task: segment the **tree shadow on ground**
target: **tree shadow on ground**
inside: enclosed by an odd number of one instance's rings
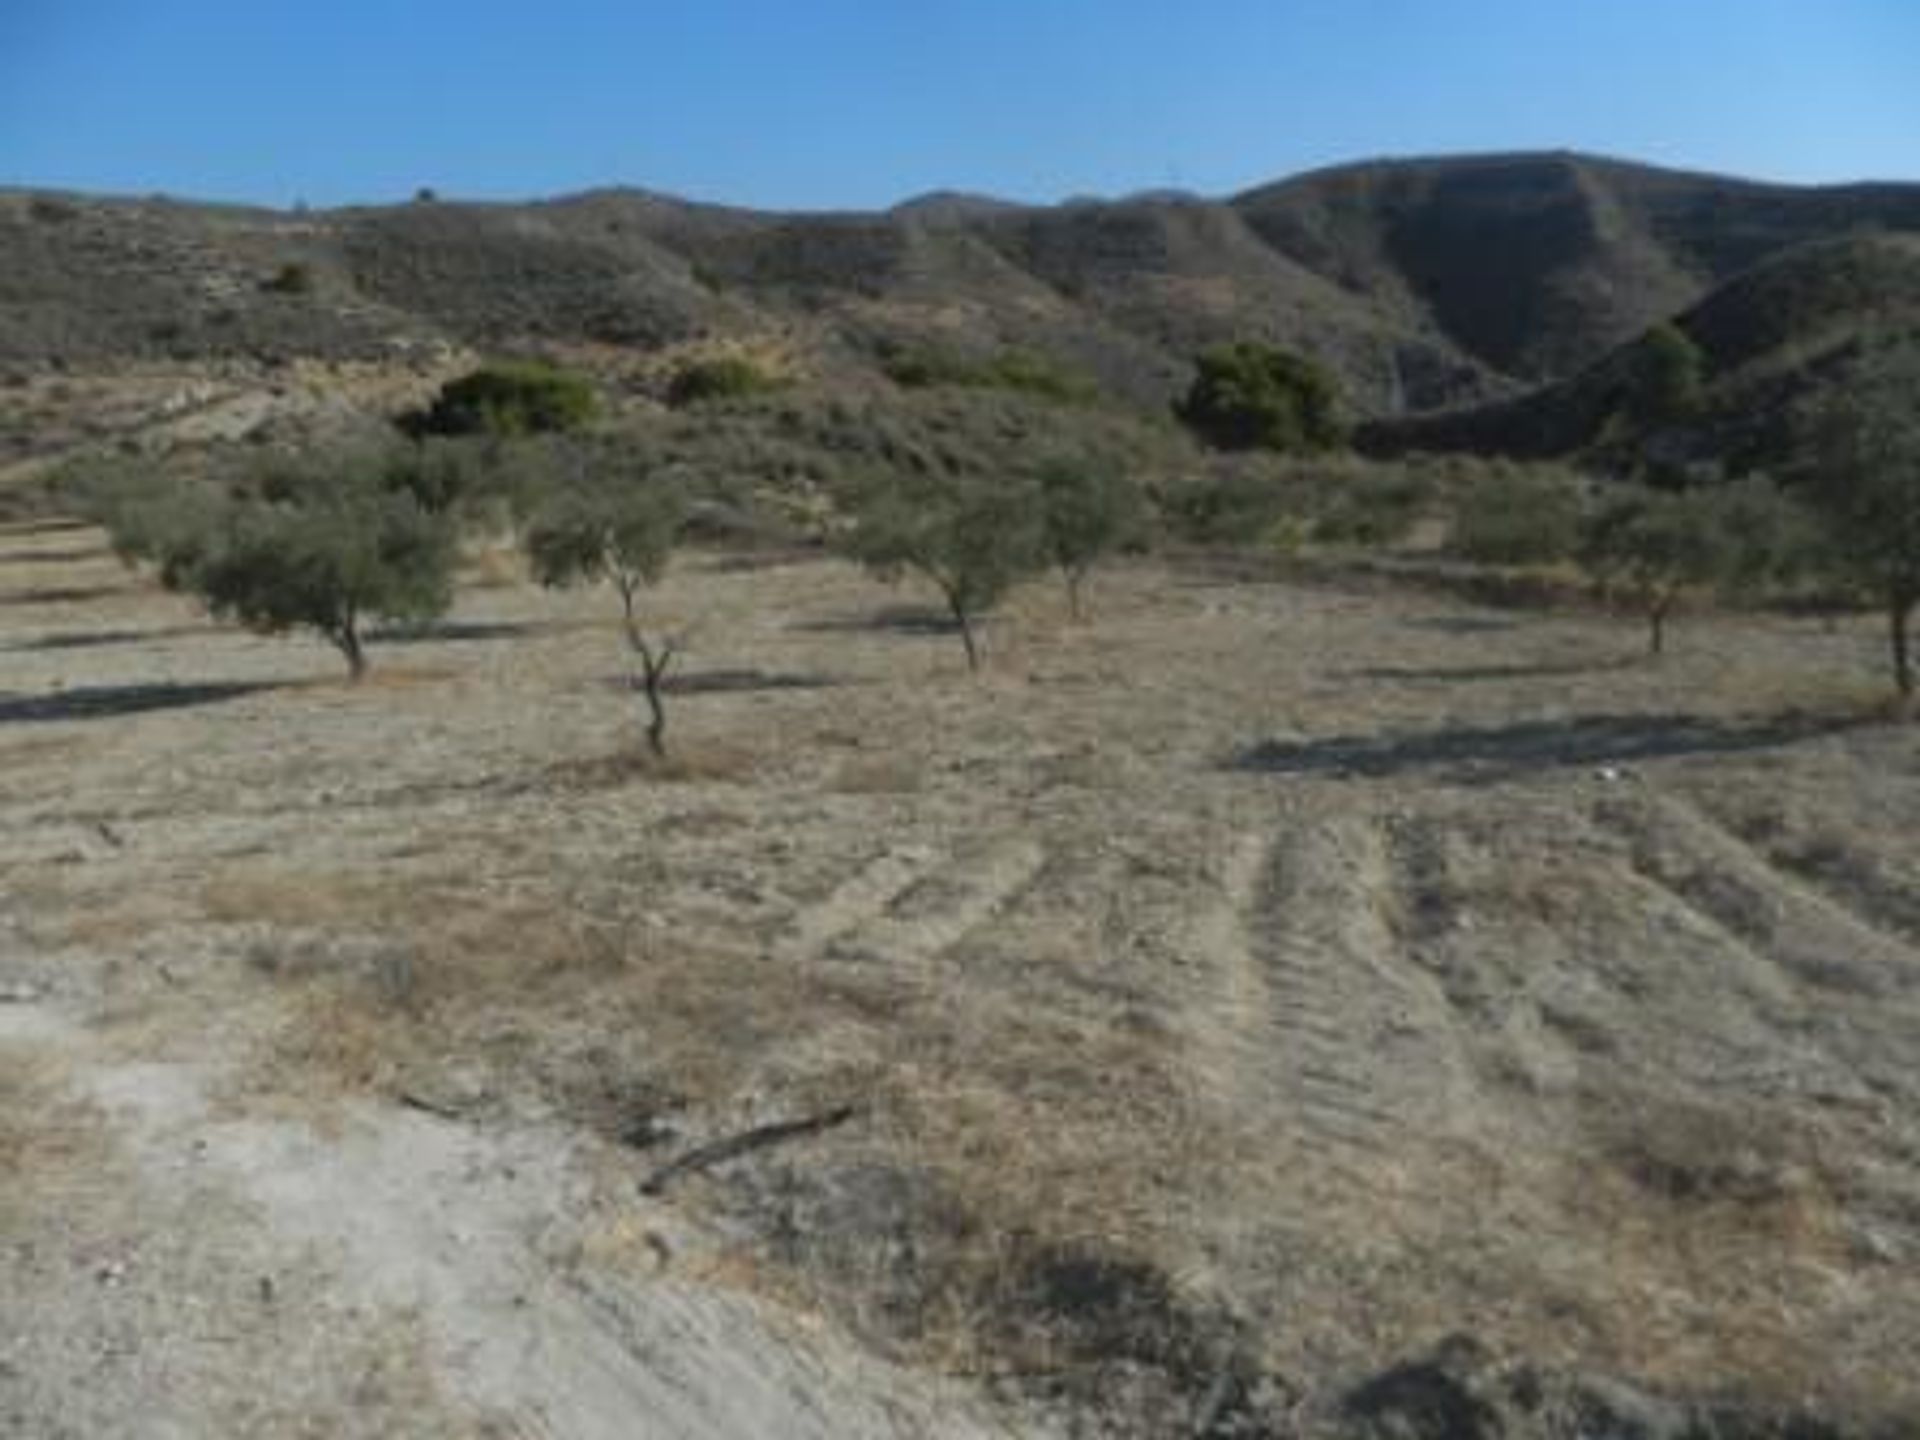
[[[1521,627],[1522,621],[1506,617],[1435,615],[1408,618],[1402,622],[1408,628],[1435,631],[1450,634],[1466,635],[1507,632]]]
[[[0,522],[0,537],[8,538],[55,533],[74,533],[92,528],[89,522],[71,517],[57,516],[14,520]]]
[[[1611,673],[1635,668],[1636,661],[1622,658],[1502,664],[1460,667],[1411,667],[1379,666],[1358,668],[1335,672],[1334,678],[1346,680],[1468,683],[1509,680],[1564,678]]]
[[[212,704],[279,687],[279,682],[213,682],[192,684],[159,683],[135,685],[77,687],[45,695],[0,695],[0,725],[93,720]]]
[[[731,668],[672,673],[662,683],[663,692],[675,696],[690,696],[836,688],[850,682],[839,676],[818,672],[789,672],[767,671],[755,668]],[[609,687],[628,694],[636,689],[635,681],[628,676],[608,680]]]
[[[49,587],[0,593],[0,605],[27,605],[89,602],[126,593],[129,586],[87,586],[83,587]]]
[[[951,635],[957,630],[957,623],[946,610],[924,605],[896,605],[870,611],[864,611],[797,623],[793,628],[802,632],[835,634],[879,631],[907,635]]]
[[[1770,718],[1726,721],[1670,715],[1593,715],[1483,727],[1465,726],[1423,732],[1335,736],[1301,742],[1267,741],[1251,747],[1228,761],[1227,768],[1253,773],[1382,778],[1420,771],[1437,771],[1458,783],[1482,783],[1566,767],[1613,765],[1692,755],[1737,753],[1781,746],[1870,723],[1855,715],[1789,714]]]
[[[419,625],[383,628],[368,636],[369,645],[398,646],[438,643],[470,642],[517,638],[557,632],[567,627],[551,621],[445,621]]]
[[[85,546],[0,552],[0,565],[17,566],[79,563],[114,558],[113,550],[99,546]]]
[[[40,652],[98,648],[154,642],[186,636],[198,636],[216,633],[205,626],[176,626],[141,630],[113,630],[59,633],[11,643],[0,648],[10,652]]]

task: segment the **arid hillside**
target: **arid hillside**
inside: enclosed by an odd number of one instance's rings
[[[1632,396],[1648,350],[1648,337],[1638,335],[1572,376],[1487,405],[1381,421],[1367,428],[1366,443],[1382,451],[1454,451],[1536,457],[1595,455],[1602,470],[1631,471],[1635,459],[1654,454],[1685,461],[1715,461],[1737,472],[1766,467],[1792,459],[1795,412],[1841,380],[1863,346],[1920,332],[1920,233],[1883,233],[1811,242],[1785,251],[1740,274],[1674,318],[1674,327],[1698,352],[1701,375],[1700,395],[1688,414],[1655,424],[1633,418]]]
[[[1920,1070],[1920,735],[1876,717],[1881,639],[1864,623],[1702,616],[1649,664],[1634,626],[1594,612],[1493,611],[1430,594],[1162,559],[1098,577],[1088,625],[1069,624],[1051,586],[1025,589],[992,625],[981,679],[922,601],[820,557],[688,553],[647,605],[663,623],[696,625],[665,764],[640,762],[609,594],[536,592],[500,556],[477,557],[448,621],[373,641],[373,676],[349,687],[323,647],[226,631],[120,568],[93,530],[36,520],[0,533],[0,1431],[22,1435],[768,1436],[1900,1437],[1920,1423]]]
[[[723,344],[778,345],[812,374],[877,379],[890,355],[927,350],[976,356],[1016,348],[1085,374],[1116,398],[1158,410],[1186,382],[1196,350],[1232,339],[1261,339],[1309,353],[1337,372],[1356,414],[1388,417],[1489,400],[1570,375],[1781,251],[1866,230],[1920,230],[1920,186],[1773,187],[1558,154],[1372,163],[1317,172],[1219,202],[1168,194],[1037,207],[937,195],[878,214],[766,214],[617,189],[526,204],[467,204],[450,197],[382,207],[296,213],[149,200],[0,192],[0,362],[18,377],[141,363],[280,367],[299,362],[427,363],[450,347],[592,346],[615,352]]]

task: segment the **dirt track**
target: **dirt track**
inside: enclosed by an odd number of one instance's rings
[[[1098,1373],[1140,1426],[1222,1401],[1214,1376],[1257,1370],[1303,1416],[1389,1363],[1464,1330],[1500,1353],[1628,1376],[1655,1388],[1876,1415],[1914,1406],[1920,1248],[1920,737],[1859,719],[1878,682],[1874,632],[1749,618],[1683,624],[1665,664],[1639,663],[1631,624],[1477,611],[1426,596],[1252,583],[1146,566],[1103,579],[1084,630],[1038,587],[995,627],[991,673],[976,682],[925,612],[831,562],[753,568],[691,556],[656,598],[660,614],[697,627],[664,774],[635,765],[608,597],[472,588],[437,637],[377,646],[373,681],[346,687],[324,648],[221,632],[121,572],[87,531],[12,529],[0,546],[0,1227],[0,1434],[628,1434],[634,1406],[662,1433],[801,1434],[965,1433],[980,1375]],[[848,1103],[854,1123],[640,1197],[640,1179],[700,1142]],[[991,1424],[1042,1430],[1029,1388]]]

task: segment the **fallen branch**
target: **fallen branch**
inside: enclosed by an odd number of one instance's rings
[[[674,1181],[753,1152],[779,1144],[825,1132],[845,1124],[857,1114],[856,1106],[844,1105],[818,1115],[763,1125],[698,1147],[655,1171],[639,1184],[640,1194],[652,1196],[660,1194]]]
[[[466,1118],[462,1111],[450,1105],[434,1100],[415,1091],[408,1090],[397,1093],[396,1099],[404,1106],[448,1121],[459,1122]]]

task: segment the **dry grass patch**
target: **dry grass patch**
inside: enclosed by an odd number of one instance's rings
[[[574,758],[550,764],[543,773],[557,789],[586,791],[614,789],[637,783],[689,784],[693,783],[752,784],[757,776],[759,756],[749,747],[715,739],[698,738],[672,744],[664,756],[656,755],[638,745],[626,746],[605,754]]]
[[[516,548],[509,546],[489,545],[471,550],[462,560],[460,575],[462,586],[478,590],[493,590],[515,588],[530,583],[524,558]]]
[[[77,1172],[96,1167],[107,1151],[96,1112],[72,1097],[66,1086],[66,1065],[49,1049],[13,1045],[0,1052],[0,1178],[0,1234],[25,1220],[35,1211],[37,1199],[49,1192],[57,1193]]]
[[[893,754],[868,754],[848,758],[835,767],[824,787],[831,792],[848,795],[906,795],[920,792],[924,785],[924,763],[912,757]]]

